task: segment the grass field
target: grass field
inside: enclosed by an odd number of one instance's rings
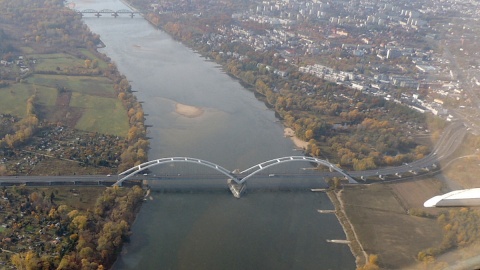
[[[106,69],[108,67],[108,63],[98,58],[93,54],[89,51],[85,49],[84,50],[80,50],[84,56],[85,55],[88,59],[91,59],[93,61],[95,59],[99,60],[98,61],[98,67],[101,69]]]
[[[54,71],[59,70],[65,70],[75,68],[85,68],[85,60],[66,53],[58,53],[54,54],[32,54],[28,56],[38,60],[35,66],[35,70],[38,72]],[[80,51],[86,58],[92,61],[96,59],[98,62],[98,66],[101,70],[107,68],[108,64],[104,61],[98,58],[92,53],[85,49]]]
[[[113,134],[125,137],[129,127],[126,115],[126,112],[121,102],[117,99],[107,98],[77,93],[73,93],[70,105],[72,107],[77,107],[85,109],[82,116],[75,127],[81,130],[94,131],[106,134]]]
[[[36,74],[28,78],[28,83],[32,84],[57,88],[57,86],[66,88],[69,91],[104,97],[116,98],[116,96],[113,87],[113,83],[108,79],[104,77],[80,76],[51,75],[50,75]]]
[[[34,94],[36,89],[37,104],[44,106],[54,106],[56,101],[57,95],[57,90],[53,88],[49,87],[39,86],[27,84],[15,84],[4,89],[0,89],[0,105],[1,111],[11,111],[15,115],[20,116],[24,116],[26,107],[26,102],[29,97]]]
[[[36,106],[40,106],[38,111],[41,119],[54,122],[63,122],[67,125],[81,130],[125,137],[129,127],[127,114],[122,104],[117,98],[111,81],[105,77],[34,74],[25,79],[20,83],[13,84],[8,87],[0,89],[0,113],[10,114],[21,118],[25,116],[27,99],[36,92],[37,96]],[[54,67],[61,65],[69,66],[74,65],[84,65],[83,60],[67,54],[49,54],[45,55],[34,55],[39,63],[36,69],[50,70]],[[90,52],[83,51],[89,57],[95,57]],[[108,65],[104,61],[99,61],[99,65]],[[57,89],[62,88],[62,93]]]
[[[74,67],[84,67],[84,60],[65,53],[59,53],[55,54],[37,54],[29,55],[29,57],[32,57],[37,60],[35,67],[36,72],[54,71],[58,68],[62,70]]]
[[[34,86],[27,84],[17,84],[4,88],[0,88],[0,113],[9,114],[20,117],[24,117],[26,113],[26,104],[27,100],[34,92]]]

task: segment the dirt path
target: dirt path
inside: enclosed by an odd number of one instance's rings
[[[345,233],[347,238],[350,242],[349,246],[356,260],[357,267],[364,265],[368,259],[368,255],[367,255],[358,239],[357,235],[354,228],[352,224],[348,218],[344,210],[344,204],[342,198],[342,189],[338,192],[332,191],[328,191],[327,194],[335,207],[335,213]]]
[[[75,128],[76,124],[83,114],[83,108],[78,108],[70,107],[70,103],[72,95],[72,91],[60,91],[57,97],[54,108],[46,112],[48,115],[45,116],[45,118],[50,119],[55,122],[58,122],[70,127]]]

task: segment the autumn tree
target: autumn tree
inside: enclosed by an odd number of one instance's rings
[[[93,62],[89,59],[86,59],[84,62],[85,68],[89,69],[91,67],[92,63]]]
[[[380,268],[378,265],[378,255],[374,254],[370,254],[368,257],[368,260],[366,264],[365,265],[358,268],[356,269],[359,270],[379,270]]]

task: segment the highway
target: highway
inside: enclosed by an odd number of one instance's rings
[[[463,123],[459,122],[452,122],[445,130],[431,153],[424,158],[401,166],[393,167],[387,167],[374,170],[360,171],[350,171],[346,173],[359,181],[374,177],[382,179],[387,176],[395,176],[399,179],[406,175],[413,175],[437,168],[439,162],[449,157],[459,146],[467,133],[467,129]],[[344,177],[338,172],[326,172],[310,170],[304,173],[278,174],[273,175],[263,174],[255,175],[248,183],[248,187],[269,188],[292,188],[296,187],[303,188],[310,188],[325,187],[324,181],[317,181],[326,177]],[[66,176],[0,176],[0,186],[16,185],[21,184],[36,186],[84,185],[92,185],[109,186],[114,184],[121,177],[116,175],[70,175]],[[193,174],[182,174],[181,172],[177,175],[164,176],[148,175],[142,175],[138,174],[130,178],[130,180],[157,180],[159,188],[196,188],[200,189],[211,188],[226,188],[226,176],[220,173],[214,174],[199,175]]]

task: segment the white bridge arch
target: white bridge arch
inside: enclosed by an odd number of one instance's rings
[[[299,156],[290,156],[286,157],[278,158],[263,162],[241,172],[237,174],[226,169],[221,166],[211,162],[199,159],[187,157],[172,157],[159,159],[146,162],[131,168],[119,174],[122,178],[117,181],[114,185],[121,186],[123,182],[138,173],[153,166],[170,163],[190,163],[199,164],[213,169],[225,175],[230,179],[241,185],[245,183],[250,178],[259,172],[269,167],[288,162],[296,162],[300,161],[317,163],[328,167],[332,170],[336,171],[343,175],[350,183],[354,184],[359,183],[341,169],[327,161],[311,157]],[[240,176],[247,174],[246,176],[242,177]]]
[[[241,172],[240,171],[240,175],[249,174],[244,177],[238,182],[239,184],[243,183],[251,177],[257,173],[265,169],[282,163],[303,161],[304,162],[311,162],[323,165],[328,167],[332,170],[336,171],[343,175],[348,181],[349,183],[354,184],[359,183],[341,169],[329,162],[324,160],[311,157],[301,156],[289,156],[285,157],[269,160],[251,167]]]

